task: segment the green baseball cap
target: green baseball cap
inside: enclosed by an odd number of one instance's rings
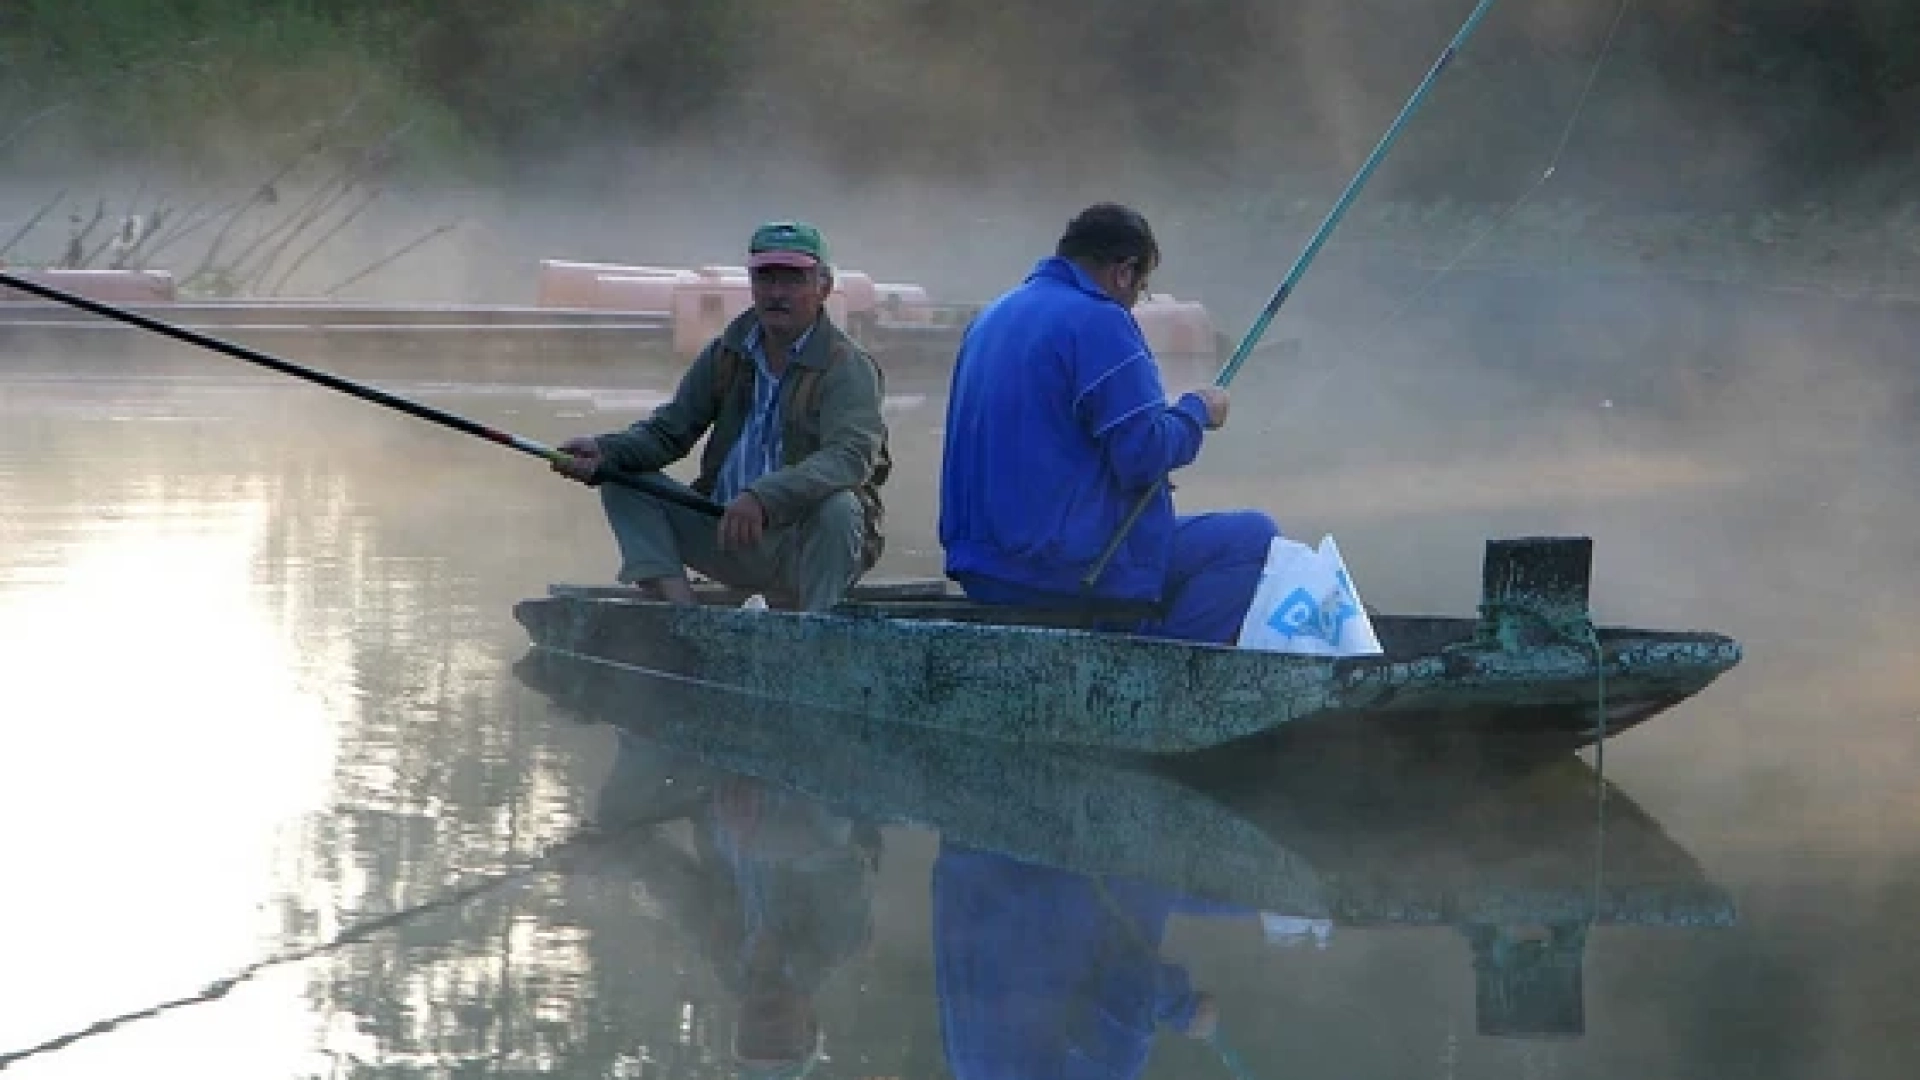
[[[826,242],[817,228],[804,222],[782,221],[764,224],[755,230],[749,243],[748,267],[781,266],[811,268],[828,262]]]

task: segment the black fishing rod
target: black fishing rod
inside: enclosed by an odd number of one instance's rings
[[[569,464],[576,459],[563,450],[364,384],[277,357],[264,352],[0,270],[0,285],[59,303],[301,379],[557,464]],[[719,504],[654,477],[614,473],[604,469],[596,479],[623,486],[718,519],[725,512]]]

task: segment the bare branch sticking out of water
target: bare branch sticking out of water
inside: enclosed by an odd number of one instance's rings
[[[291,156],[232,211],[210,244],[198,267],[188,277],[188,281],[214,274],[225,274],[231,270],[222,271],[217,266],[221,249],[232,232],[256,206],[273,204],[278,201],[278,187],[302,165],[331,149],[333,137],[358,109],[365,95],[363,93],[355,96],[333,120],[321,126],[305,146]]]
[[[271,295],[279,295],[297,271],[316,253],[357,218],[381,196],[383,190],[376,188],[368,190],[362,200],[339,220],[325,233],[296,258],[291,263],[269,290]]]
[[[156,258],[163,251],[177,242],[186,238],[238,206],[242,200],[233,201],[210,214],[203,214],[204,209],[211,200],[203,198],[178,216],[171,232],[156,238],[154,246],[147,255],[148,259]]]
[[[235,256],[224,270],[235,281],[242,280],[242,268],[271,241],[288,239],[297,235],[317,216],[324,214],[355,186],[354,170],[351,166],[340,170],[325,180],[297,207],[286,214],[279,223],[265,230]],[[281,248],[277,247],[268,256],[259,272],[263,273]]]
[[[36,226],[66,198],[67,190],[62,189],[27,220],[4,244],[0,244],[0,259],[4,258],[8,252],[30,233]]]
[[[71,220],[75,227],[60,261],[62,268],[75,269],[83,267],[88,260],[85,247],[88,238],[104,217],[105,213],[105,200],[103,198],[97,201],[93,215],[84,226],[79,226],[79,217],[76,213]]]
[[[393,252],[377,260],[373,263],[327,290],[323,294],[330,298],[334,297],[341,291],[367,277],[439,236],[457,229],[462,222],[458,219],[439,226]]]
[[[361,202],[324,234],[316,244],[301,255],[270,291],[276,293],[283,287],[295,269],[368,207],[381,193],[379,182],[392,158],[394,145],[414,124],[410,120],[396,127],[362,153],[357,161],[343,170],[336,181],[340,186],[324,202],[299,217],[298,223],[272,250],[250,276],[252,286],[263,285],[274,268],[300,236],[330,213],[348,195],[370,181],[375,185]],[[237,278],[244,257],[235,261],[233,272]]]

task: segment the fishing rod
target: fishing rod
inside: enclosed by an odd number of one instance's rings
[[[298,378],[557,464],[571,463],[576,459],[563,450],[355,381],[292,362],[255,349],[38,282],[0,271],[0,286],[24,292]],[[723,506],[652,476],[616,473],[603,469],[595,480],[613,483],[718,519],[724,512]]]
[[[1462,48],[1493,5],[1495,0],[1481,0],[1427,73],[1345,189],[1214,380],[1214,386],[1225,389],[1247,359],[1338,224],[1440,76]],[[1084,589],[1091,590],[1135,525],[1165,485],[1165,479],[1158,480],[1144,492],[1081,582]]]

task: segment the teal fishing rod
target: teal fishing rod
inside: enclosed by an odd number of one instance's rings
[[[1415,89],[1411,96],[1349,183],[1214,380],[1215,387],[1226,388],[1258,344],[1264,334],[1338,224],[1428,94],[1440,75],[1451,63],[1494,4],[1494,0],[1481,0]],[[1090,591],[1166,481],[1157,481],[1143,494],[1081,582]]]

